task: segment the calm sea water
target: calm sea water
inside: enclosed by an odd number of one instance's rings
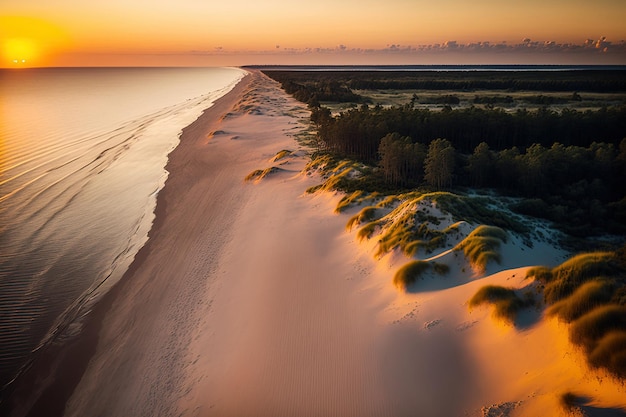
[[[63,337],[80,330],[80,319],[93,301],[119,280],[144,242],[153,220],[157,193],[165,183],[167,155],[177,144],[181,130],[192,122],[218,98],[230,90],[245,74],[242,70],[230,68],[164,68],[60,69],[0,70],[0,387],[9,382],[27,361],[32,351],[55,335]]]

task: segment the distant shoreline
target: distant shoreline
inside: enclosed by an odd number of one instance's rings
[[[626,65],[550,65],[494,64],[488,64],[484,65],[318,65],[252,65],[242,66],[243,69],[273,70],[290,71],[575,71],[595,70],[606,71],[626,71]]]

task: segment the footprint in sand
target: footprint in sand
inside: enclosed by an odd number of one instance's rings
[[[467,330],[474,326],[478,321],[469,321],[459,324],[455,329],[455,331],[460,332],[466,331]]]
[[[429,330],[439,325],[442,321],[441,319],[438,319],[430,321],[424,323],[424,329]]]
[[[516,402],[506,402],[497,404],[489,405],[491,406],[482,407],[481,412],[482,410],[483,417],[496,417],[509,416],[513,410],[514,410],[522,404],[522,401],[518,401]]]
[[[392,320],[392,324],[399,324],[404,322],[407,321],[415,319],[417,314],[419,311],[418,306],[420,305],[416,304],[414,308],[410,311],[400,318],[393,321]]]

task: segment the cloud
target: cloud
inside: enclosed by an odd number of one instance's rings
[[[466,53],[535,54],[561,54],[566,55],[579,54],[592,56],[602,54],[610,54],[623,57],[626,65],[626,41],[613,42],[604,37],[597,39],[587,39],[579,44],[573,43],[560,43],[549,40],[534,40],[526,37],[518,43],[499,42],[495,43],[486,41],[466,43],[460,43],[455,40],[448,40],[440,43],[412,45],[390,44],[383,48],[352,48],[343,44],[333,47],[313,47],[297,48],[277,45],[271,50],[228,50],[227,48],[217,47],[212,50],[198,51],[200,50],[189,51],[193,54],[212,54],[217,52],[227,54],[263,54],[267,53],[278,54],[390,54],[419,55],[425,53],[438,53],[442,54],[451,53],[459,54]]]

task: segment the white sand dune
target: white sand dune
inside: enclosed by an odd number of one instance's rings
[[[293,136],[305,128],[307,109],[284,94],[274,82],[254,71],[183,134],[180,145],[170,157],[168,182],[159,196],[156,223],[147,246],[142,249],[104,319],[95,354],[67,406],[66,416],[389,416],[559,415],[558,394],[570,390],[592,397],[596,407],[626,407],[623,387],[595,377],[567,341],[565,329],[554,321],[528,316],[528,324],[518,328],[493,321],[488,308],[467,309],[467,300],[485,283],[524,287],[524,265],[559,263],[562,254],[547,246],[521,252],[520,246],[506,245],[500,271],[483,279],[450,277],[430,290],[428,279],[409,293],[398,292],[390,282],[398,261],[376,261],[365,245],[358,245],[354,234],[344,230],[348,216],[332,214],[339,197],[328,193],[305,195],[304,191],[320,179],[299,174],[307,159]],[[251,171],[270,167],[272,158],[283,149],[296,151],[276,173],[256,183],[243,181]]]

